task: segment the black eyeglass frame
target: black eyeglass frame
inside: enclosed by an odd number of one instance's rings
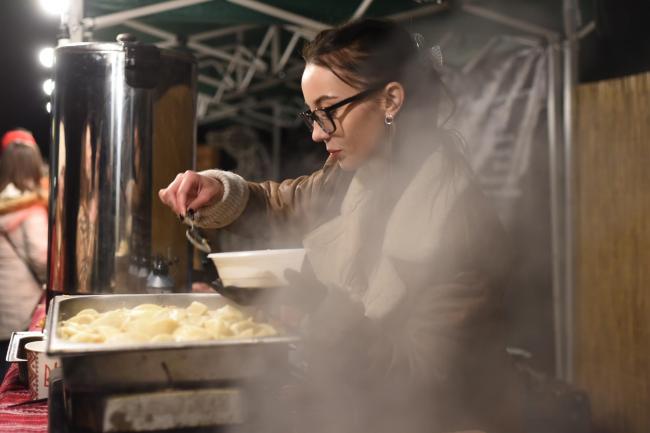
[[[313,131],[313,123],[316,122],[326,134],[330,135],[336,132],[336,124],[332,115],[333,112],[337,109],[348,104],[359,101],[366,98],[373,93],[376,92],[384,87],[384,85],[379,85],[365,90],[329,106],[311,111],[309,110],[299,113],[299,117],[303,119],[310,131]],[[314,114],[319,111],[325,113],[333,127],[332,131],[326,131],[319,117]]]

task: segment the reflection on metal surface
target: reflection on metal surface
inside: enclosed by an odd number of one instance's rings
[[[194,156],[196,69],[194,60],[189,56],[127,40],[114,44],[74,44],[58,48],[56,55],[52,162],[52,198],[50,208],[50,247],[48,296],[58,293],[134,293],[144,291],[152,257],[158,255],[177,262],[169,272],[178,292],[188,289],[190,253],[182,228],[175,216],[158,203],[157,191],[168,183],[176,173],[192,168]]]

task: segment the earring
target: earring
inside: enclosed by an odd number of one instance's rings
[[[387,126],[391,126],[393,123],[394,119],[393,115],[387,114],[386,113],[385,119],[385,123]]]

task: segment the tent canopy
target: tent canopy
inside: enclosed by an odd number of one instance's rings
[[[228,123],[237,118],[247,118],[252,124],[288,127],[296,124],[295,113],[304,106],[299,91],[299,76],[303,66],[299,53],[303,44],[321,30],[357,17],[389,17],[400,21],[410,29],[424,35],[430,45],[441,44],[447,65],[460,69],[475,60],[496,36],[506,34],[517,35],[532,43],[548,43],[561,40],[563,0],[519,0],[430,1],[424,0],[341,0],[315,1],[277,0],[85,0],[83,6],[82,22],[86,40],[113,41],[118,33],[133,33],[143,42],[156,44],[160,47],[191,50],[199,61],[199,122],[204,123]],[[589,14],[590,2],[585,1],[582,10]]]

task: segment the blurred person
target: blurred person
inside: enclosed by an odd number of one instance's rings
[[[0,341],[0,352],[2,356],[2,365],[0,369],[0,377],[4,377],[8,365],[4,360],[11,332],[27,329],[33,312],[43,293],[41,285],[45,282],[47,255],[48,223],[46,194],[41,188],[43,162],[40,151],[34,138],[29,131],[18,129],[6,133],[2,138],[0,158]]]
[[[444,129],[439,111],[445,92],[432,52],[417,44],[405,29],[390,21],[365,19],[321,32],[302,50],[306,64],[300,84],[308,110],[301,113],[316,143],[323,143],[329,155],[322,169],[310,175],[279,182],[248,182],[233,173],[217,170],[181,173],[158,195],[183,220],[205,228],[225,228],[237,233],[270,238],[275,247],[289,245],[297,238],[304,245],[307,257],[302,274],[287,274],[297,288],[294,300],[304,309],[305,381],[295,400],[306,422],[297,431],[447,432],[476,429],[490,433],[520,432],[519,391],[507,356],[501,299],[512,262],[503,228],[476,183],[455,134]]]

